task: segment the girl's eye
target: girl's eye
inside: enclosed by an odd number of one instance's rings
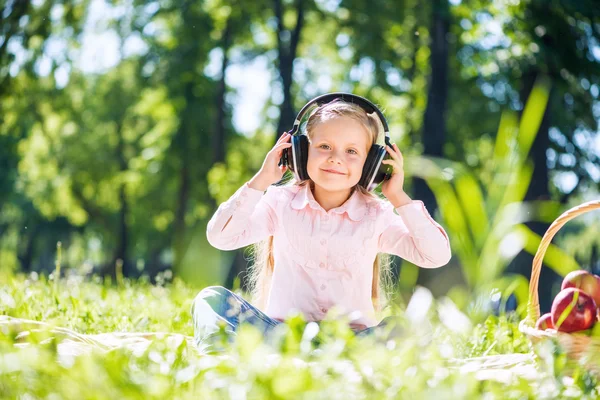
[[[319,146],[320,148],[327,149],[329,148],[329,146],[325,144],[323,144]]]
[[[350,149],[347,151],[351,154],[358,154],[356,150],[352,149]]]

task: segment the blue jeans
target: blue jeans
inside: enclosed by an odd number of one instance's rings
[[[217,286],[212,286],[204,289],[197,295],[193,302],[191,311],[194,328],[194,336],[197,347],[206,348],[214,347],[212,341],[222,327],[229,336],[233,336],[241,323],[247,323],[257,328],[267,337],[281,322],[268,316],[238,295],[223,287]],[[362,336],[368,335],[384,327],[390,322],[391,318],[389,317],[382,320],[378,325],[361,330],[355,331],[355,335]]]

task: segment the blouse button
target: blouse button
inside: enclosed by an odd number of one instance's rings
[[[325,268],[325,263],[322,262],[318,265],[322,268]]]
[[[321,308],[321,310],[324,314],[325,313],[328,311],[324,308]]]
[[[320,245],[325,245],[327,243],[326,239],[321,239],[320,243],[322,244]]]
[[[320,287],[321,290],[325,290],[326,289],[326,285],[324,284],[323,283]]]
[[[235,205],[236,203],[236,206],[240,206],[241,205],[241,201],[237,200],[239,201],[236,201]]]

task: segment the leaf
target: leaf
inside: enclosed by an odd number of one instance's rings
[[[528,155],[532,144],[538,132],[540,126],[547,106],[549,95],[549,81],[545,78],[540,78],[536,83],[528,98],[520,123],[518,139],[519,150],[523,159]]]
[[[484,241],[489,230],[489,223],[485,208],[485,203],[483,194],[478,184],[473,176],[465,173],[460,175],[456,181],[456,191],[469,225],[472,236],[474,241],[480,243]]]

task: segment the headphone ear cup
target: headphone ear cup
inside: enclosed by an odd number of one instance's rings
[[[381,150],[379,156],[379,160],[375,169],[375,175],[372,184],[373,188],[380,184],[385,180],[387,175],[391,168],[391,167],[381,162],[386,159],[390,159],[385,147],[381,146]]]
[[[291,137],[292,145],[291,147],[292,151],[292,163],[293,167],[292,169],[295,173],[297,180],[306,180],[310,178],[307,171],[308,145],[308,137],[305,135],[295,135]]]
[[[385,147],[380,145],[374,144],[369,151],[367,158],[363,167],[363,172],[359,184],[368,191],[372,191],[377,185],[383,182],[386,172],[386,165],[381,163],[386,155]]]

